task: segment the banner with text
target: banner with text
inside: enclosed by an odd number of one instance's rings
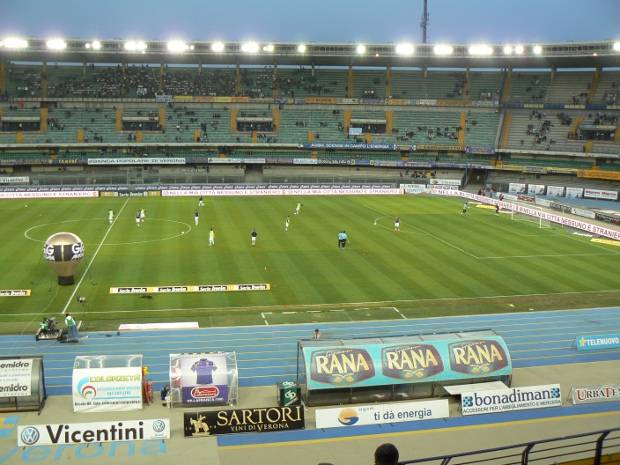
[[[298,404],[298,406],[257,408],[195,412],[184,412],[184,437],[202,437],[221,434],[271,432],[301,429],[305,427],[304,407]]]
[[[141,294],[164,293],[202,293],[225,292],[263,291],[271,290],[270,283],[261,283],[259,284],[214,284],[192,285],[149,286],[129,287],[116,287],[110,288],[110,294]]]
[[[620,401],[620,384],[600,384],[602,385],[584,386],[573,386],[571,392],[571,397],[573,404],[596,403],[614,401]]]
[[[522,194],[526,192],[526,184],[520,183],[509,183],[509,193],[516,194]]]
[[[532,409],[551,407],[558,407],[562,405],[561,392],[559,383],[554,385],[533,386],[496,390],[468,392],[461,395],[461,407],[463,415],[471,415],[491,413],[496,413],[508,411]]]
[[[228,353],[190,353],[186,354],[170,354],[170,385],[172,389],[180,391],[180,404],[209,404],[220,405],[229,403],[230,391],[229,371],[234,368],[228,366]]]
[[[100,443],[105,442],[161,440],[170,439],[170,419],[149,419],[147,420],[131,420],[65,424],[46,424],[18,426],[17,441],[19,447],[51,445]]]
[[[365,344],[358,341],[345,342],[341,345],[304,346],[302,349],[305,366],[307,389],[312,390],[335,389],[442,381],[461,380],[506,376],[512,373],[511,359],[506,344],[500,336],[489,335],[481,338],[463,339],[442,339],[423,342],[418,337],[404,337],[399,339],[399,343],[390,342]]]
[[[32,395],[31,389],[32,377],[33,359],[0,359],[0,397],[24,397]]]
[[[616,191],[605,190],[597,189],[585,188],[584,191],[583,196],[588,198],[592,198],[610,200],[618,200],[618,192]]]
[[[608,335],[589,335],[577,336],[576,341],[577,351],[583,351],[613,349],[620,348],[620,334],[610,334]]]
[[[100,412],[137,410],[142,408],[142,367],[116,367],[114,368],[91,368],[85,369],[77,368],[73,370],[72,381],[72,396],[74,412]]]
[[[100,192],[96,191],[85,190],[83,191],[0,191],[0,199],[12,199],[51,198],[77,198],[98,197]]]
[[[394,423],[445,418],[449,417],[449,403],[447,399],[424,401],[366,405],[351,407],[320,409],[315,410],[316,422],[316,428],[326,428],[352,426],[373,425],[387,423]]]
[[[550,196],[564,196],[564,189],[566,189],[562,186],[549,186],[551,185],[547,186],[547,195]]]
[[[343,187],[337,188],[328,186],[324,188],[316,188],[312,187],[304,188],[262,188],[250,189],[246,188],[224,189],[215,188],[213,189],[190,189],[168,190],[162,190],[162,197],[187,196],[275,196],[298,195],[397,195],[401,193],[400,188],[388,187]]]
[[[182,165],[186,164],[186,159],[182,157],[145,157],[133,158],[126,157],[122,158],[87,158],[87,165]]]

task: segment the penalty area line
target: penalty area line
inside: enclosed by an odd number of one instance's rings
[[[74,289],[63,309],[60,314],[65,314],[69,306],[76,294],[80,286],[84,280],[87,274],[95,260],[105,241],[110,232],[124,209],[128,202],[130,197],[128,197],[111,224],[109,226],[107,230],[94,253],[92,258]]]

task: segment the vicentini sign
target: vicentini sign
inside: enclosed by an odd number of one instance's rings
[[[497,390],[481,391],[468,393],[461,395],[462,411],[462,415],[468,415],[503,412],[507,411],[531,409],[562,406],[560,385],[555,384],[553,385],[531,386],[518,388]]]
[[[109,422],[84,423],[74,424],[53,424],[18,426],[17,441],[19,447],[47,445],[93,443],[124,441],[136,441],[166,439],[170,439],[170,424],[169,419],[151,419],[147,420]]]

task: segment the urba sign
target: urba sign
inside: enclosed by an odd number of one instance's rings
[[[298,429],[304,428],[305,424],[303,406],[261,408],[192,412],[184,412],[184,437],[197,437],[233,433],[264,432],[269,432]]]

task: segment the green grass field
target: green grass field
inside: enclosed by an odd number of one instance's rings
[[[0,205],[0,259],[2,266],[0,289],[32,289],[31,297],[0,297],[0,327],[2,332],[33,332],[43,314],[55,315],[66,309],[83,321],[83,329],[114,329],[122,322],[198,321],[202,325],[242,325],[408,318],[439,315],[620,305],[620,248],[593,243],[559,228],[539,229],[535,223],[510,220],[511,216],[472,206],[467,216],[460,215],[461,200],[420,196],[344,196],[340,197],[279,197],[209,198],[200,212],[200,226],[193,225],[193,213],[198,204],[196,198],[110,198],[67,200],[3,201]],[[55,275],[42,256],[42,243],[51,233],[68,230],[79,235],[86,244],[86,256],[79,268],[74,286],[59,287]],[[110,295],[109,287],[232,283],[271,283],[271,291],[199,294],[156,294],[147,299],[139,295]],[[350,234],[350,244],[344,251],[337,248],[337,232],[343,228]],[[135,227],[135,211],[145,207],[147,220],[141,228]],[[208,247],[208,231],[212,225],[216,232],[216,247]],[[255,227],[259,235],[257,247],[250,247],[250,230]],[[107,211],[111,208],[119,215],[111,227],[107,222]],[[393,232],[393,217],[401,217],[401,232]],[[304,202],[300,216],[292,215],[297,200]],[[284,231],[285,216],[292,218],[289,232]],[[76,296],[86,296],[86,304],[77,303]]]

